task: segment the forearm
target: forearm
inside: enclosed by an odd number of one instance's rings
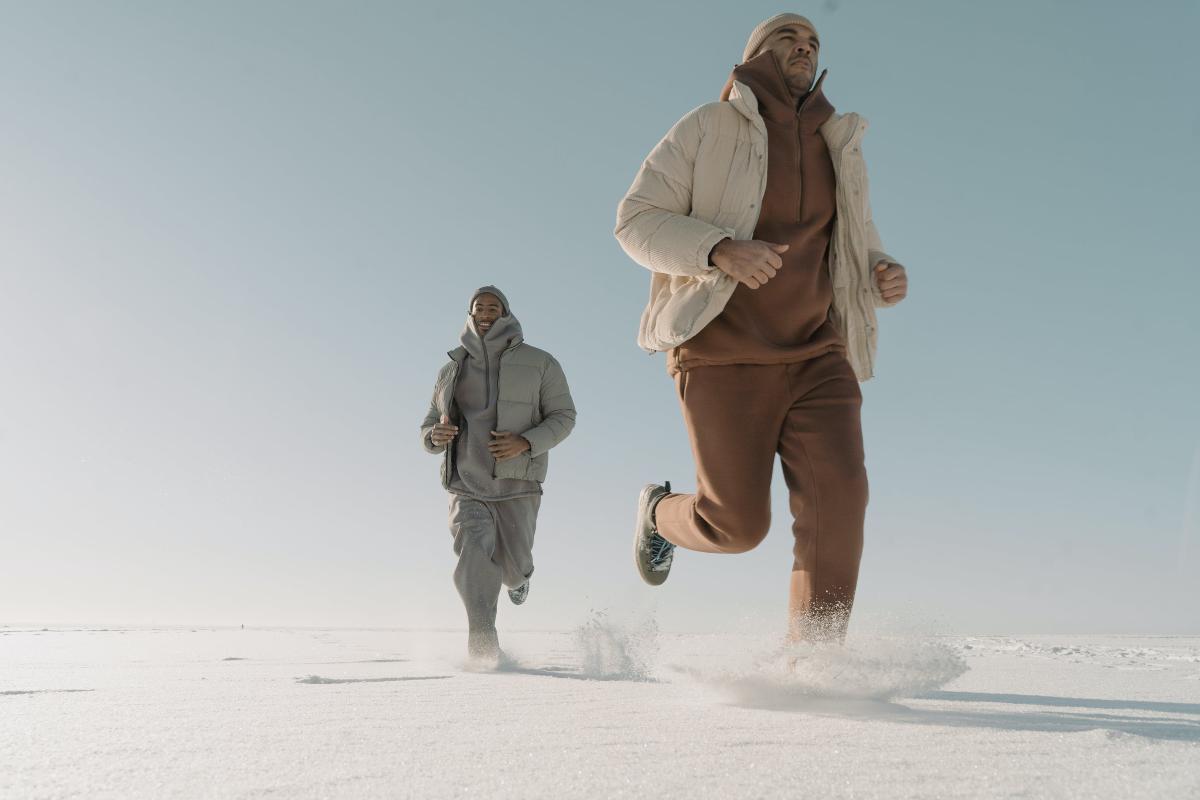
[[[432,426],[421,429],[421,436],[423,449],[427,452],[433,454],[439,454],[445,452],[445,444],[439,445],[433,443],[431,436],[432,430]]]
[[[423,449],[430,453],[438,454],[444,451],[446,446],[434,444],[431,437],[432,431],[440,418],[436,406],[431,404],[430,408],[421,425],[420,432]]]
[[[550,414],[538,425],[526,431],[520,435],[530,444],[530,457],[536,457],[548,451],[566,439],[575,426],[575,411],[561,411]]]
[[[621,205],[620,221],[614,233],[623,250],[637,263],[652,271],[672,275],[696,277],[712,273],[715,269],[708,258],[718,242],[733,236],[733,232],[684,214],[651,205],[642,200],[629,200]]]

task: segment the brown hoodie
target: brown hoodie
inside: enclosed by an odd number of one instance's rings
[[[783,364],[807,360],[844,347],[829,317],[833,291],[826,259],[836,211],[835,178],[827,146],[818,129],[835,110],[822,92],[824,73],[797,107],[774,55],[768,51],[735,68],[732,78],[752,88],[768,132],[767,182],[754,238],[790,246],[782,256],[783,268],[764,286],[754,290],[739,284],[722,312],[698,334],[669,353],[668,368],[671,373],[699,366],[735,364]]]

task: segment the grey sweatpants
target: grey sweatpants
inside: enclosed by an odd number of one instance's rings
[[[498,599],[502,585],[514,588],[525,582],[533,573],[532,548],[541,496],[532,496],[500,501],[483,501],[451,493],[449,508],[449,524],[458,561],[454,574],[454,581],[467,612],[471,632],[494,633]]]

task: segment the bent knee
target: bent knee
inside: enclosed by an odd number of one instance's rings
[[[714,544],[719,548],[719,552],[731,554],[745,553],[755,548],[764,541],[769,530],[770,521],[769,517],[764,520],[740,521],[717,530]]]
[[[756,547],[766,538],[771,523],[770,496],[764,492],[761,498],[755,497],[752,502],[719,503],[708,497],[702,497],[698,500],[696,510],[698,515],[707,527],[707,537],[716,551],[722,553],[744,553]]]

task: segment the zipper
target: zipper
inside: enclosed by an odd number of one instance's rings
[[[803,217],[803,185],[802,162],[803,133],[800,116],[822,83],[827,70],[824,70],[800,104],[796,111],[794,122],[796,129],[796,154],[795,158],[797,181],[797,210],[796,221],[800,222]]]
[[[485,342],[483,349],[485,372],[485,401],[484,408],[487,409],[490,405],[490,361],[487,347]]]
[[[796,176],[796,184],[797,188],[796,197],[796,221],[800,222],[802,219],[803,186],[802,185],[803,178],[802,169],[802,134],[798,116],[797,116],[796,125],[796,138],[795,142],[796,150],[795,156]]]

